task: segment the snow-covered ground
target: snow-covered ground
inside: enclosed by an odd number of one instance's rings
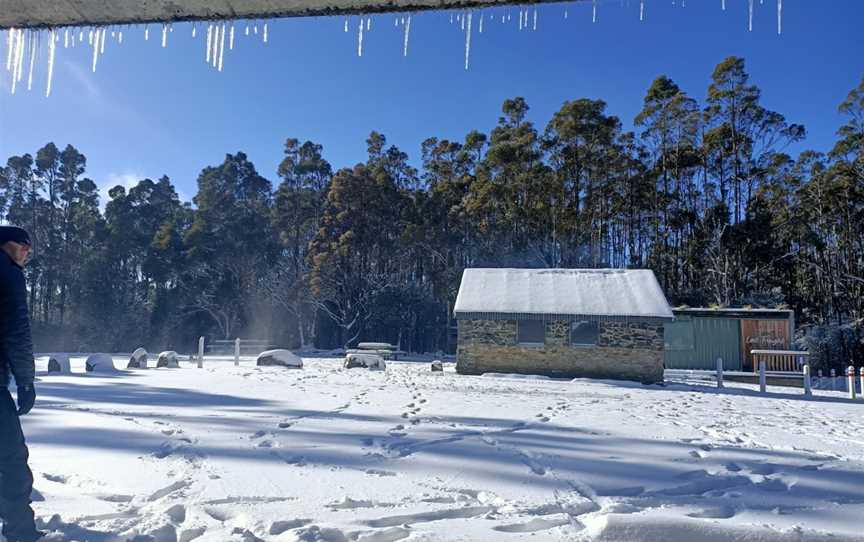
[[[760,396],[753,386],[731,384],[722,392],[696,383],[646,387],[629,383],[457,375],[449,365],[444,374],[430,372],[428,363],[389,363],[385,372],[341,368],[341,360],[305,358],[303,369],[258,368],[246,357],[239,368],[229,361],[206,360],[203,370],[183,361],[180,369],[123,370],[113,374],[39,375],[37,408],[24,421],[36,481],[35,506],[42,524],[65,533],[50,540],[133,541],[300,541],[612,540],[616,541],[791,540],[864,540],[864,401],[850,402],[839,393],[817,392],[817,400],[804,401],[799,390],[771,389],[773,396]],[[73,371],[83,371],[83,359],[72,358]],[[119,368],[128,360],[114,357]]]

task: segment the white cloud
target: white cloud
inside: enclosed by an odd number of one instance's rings
[[[108,174],[104,182],[99,185],[100,203],[100,207],[104,210],[105,206],[110,199],[108,194],[111,189],[119,185],[124,187],[127,191],[138,184],[140,180],[147,178],[147,176],[139,173],[132,172],[114,173],[113,172]]]

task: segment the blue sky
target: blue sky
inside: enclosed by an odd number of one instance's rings
[[[267,45],[258,36],[244,37],[244,22],[238,23],[235,51],[226,51],[222,74],[205,65],[204,28],[193,41],[189,24],[176,25],[163,50],[160,27],[151,24],[149,41],[144,40],[144,27],[126,28],[123,44],[108,42],[95,74],[90,71],[91,53],[86,47],[58,48],[52,97],[44,98],[44,58],[37,65],[33,92],[9,93],[9,75],[0,71],[0,158],[36,150],[50,140],[61,146],[71,142],[88,157],[88,175],[104,188],[139,178],[168,174],[186,199],[195,194],[197,175],[204,166],[220,163],[226,152],[246,151],[264,176],[274,181],[285,138],[311,139],[324,145],[325,157],[337,168],[351,165],[365,158],[365,138],[372,129],[380,131],[418,162],[422,140],[430,136],[461,139],[471,128],[487,132],[495,125],[503,99],[522,95],[531,107],[531,117],[541,129],[566,99],[603,98],[629,129],[652,79],[665,73],[695,98],[703,101],[714,65],[731,54],[745,57],[752,81],[763,90],[763,104],[808,127],[808,141],[790,150],[829,149],[841,120],[836,107],[864,75],[864,0],[784,0],[783,35],[776,34],[776,0],[756,1],[754,32],[748,32],[747,0],[726,0],[727,10],[721,12],[721,0],[665,0],[645,0],[645,20],[640,23],[638,0],[600,1],[598,22],[592,25],[590,3],[545,5],[538,8],[538,30],[533,32],[533,7],[527,30],[518,31],[518,8],[486,10],[482,35],[475,12],[469,70],[464,69],[465,35],[446,11],[413,16],[407,58],[402,56],[403,27],[394,27],[394,15],[372,16],[372,31],[365,33],[363,57],[357,57],[357,18],[351,18],[348,34],[342,17],[270,21]],[[500,16],[510,10],[511,20],[503,25]]]

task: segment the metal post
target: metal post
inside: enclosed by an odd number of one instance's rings
[[[767,388],[766,377],[766,369],[765,360],[760,360],[759,365],[759,378],[760,392],[765,393]]]
[[[811,370],[809,364],[805,364],[803,368],[804,382],[804,394],[808,397],[812,395],[811,380]]]
[[[723,380],[723,362],[722,358],[718,357],[716,364],[717,369],[717,388],[719,389],[724,387]]]
[[[854,366],[849,366],[847,369],[847,377],[849,398],[854,400],[856,398],[856,394],[855,371]]]
[[[832,391],[836,391],[836,370],[832,368],[830,371],[831,383],[831,387]]]
[[[862,399],[864,399],[864,367],[863,365],[860,369],[860,375],[861,395]]]
[[[199,339],[198,352],[198,368],[203,368],[204,351],[205,337],[202,335]]]
[[[241,341],[238,337],[235,340],[235,351],[234,362],[235,366],[239,366],[240,348]]]

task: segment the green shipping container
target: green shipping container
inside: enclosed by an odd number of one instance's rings
[[[677,315],[675,321],[664,325],[665,344],[665,368],[674,369],[710,370],[716,369],[716,360],[722,357],[725,370],[742,371],[741,330],[740,320],[733,318],[718,318]]]

